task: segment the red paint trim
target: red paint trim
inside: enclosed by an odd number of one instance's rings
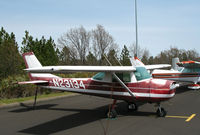
[[[134,58],[137,60],[138,60],[143,64],[144,64],[139,58],[135,56]]]
[[[180,64],[191,64],[196,62],[194,61],[184,61],[180,62]]]

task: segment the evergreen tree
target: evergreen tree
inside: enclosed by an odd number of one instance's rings
[[[18,74],[22,72],[23,64],[23,60],[19,53],[18,48],[18,47],[17,43],[15,39],[15,35],[13,33],[9,34],[8,34],[3,28],[2,26],[0,33],[0,78],[5,78],[10,75],[17,74]]]
[[[89,53],[86,57],[87,63],[87,65],[97,65],[98,63],[98,62],[95,56],[89,51]]]
[[[56,48],[56,44],[55,44],[53,39],[51,37],[47,40],[46,40],[43,35],[42,37],[39,41],[36,37],[35,41],[32,36],[30,36],[28,31],[25,31],[25,37],[23,37],[23,39],[22,43],[23,47],[22,46],[21,51],[22,53],[29,52],[34,52],[34,53],[38,59],[44,66],[49,65],[54,65],[58,64],[59,60],[58,55],[58,49]]]
[[[114,66],[120,65],[118,61],[118,59],[116,55],[116,51],[113,49],[109,51],[107,57],[110,63]]]
[[[129,57],[130,57],[129,52],[125,44],[124,46],[121,53],[120,57],[120,61],[123,66],[130,66],[131,65]]]

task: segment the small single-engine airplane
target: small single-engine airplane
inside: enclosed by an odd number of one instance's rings
[[[163,117],[166,115],[166,111],[160,105],[160,103],[174,97],[175,93],[176,85],[173,81],[158,79],[151,78],[151,77],[146,68],[139,66],[77,66],[42,66],[38,60],[35,56],[33,52],[22,54],[25,61],[26,67],[25,71],[29,72],[30,81],[18,82],[18,84],[35,84],[40,87],[45,88],[57,90],[74,92],[84,94],[104,97],[114,99],[112,105],[107,114],[108,118],[113,118],[117,116],[115,109],[115,105],[117,100],[122,100],[128,102],[128,110],[137,110],[137,102],[142,102],[155,103],[158,105],[157,114],[158,116]],[[69,73],[71,72],[99,72],[91,78],[62,78],[49,73]],[[35,101],[36,103],[37,90],[36,88]]]
[[[170,70],[154,70],[152,73],[153,78],[155,78],[171,80],[178,82],[182,85],[188,85],[188,88],[193,89],[200,89],[200,85],[198,84],[200,81],[200,62],[194,61],[187,61],[179,62],[179,60],[178,58],[174,58],[173,60],[172,58],[172,69]]]

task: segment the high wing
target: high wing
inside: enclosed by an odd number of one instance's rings
[[[200,62],[194,61],[185,61],[181,62],[177,63],[177,64],[179,67],[192,68],[200,68]]]
[[[148,70],[157,69],[171,67],[171,65],[167,64],[158,64],[156,65],[145,65],[146,69]]]
[[[30,68],[24,69],[25,71],[33,73],[60,73],[77,72],[131,72],[136,70],[136,68],[132,66],[44,66],[42,67]]]

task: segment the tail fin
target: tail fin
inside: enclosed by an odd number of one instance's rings
[[[27,52],[29,53],[24,53],[23,56],[24,62],[25,60],[26,68],[27,68],[42,67],[41,63],[39,61],[36,57],[33,52]]]
[[[130,58],[130,59],[132,66],[138,66],[145,67],[145,66],[141,60],[139,58],[135,57],[134,58]]]
[[[178,64],[180,62],[178,57],[174,58],[172,60],[172,69],[174,70],[178,70],[179,66],[178,68],[177,62]]]
[[[33,52],[27,52],[29,53],[25,53],[23,54],[23,58],[25,62],[26,68],[42,67],[41,63],[39,61],[36,57]],[[44,80],[48,78],[57,77],[57,76],[51,74],[43,73],[29,73],[30,80],[42,80],[40,79]]]

